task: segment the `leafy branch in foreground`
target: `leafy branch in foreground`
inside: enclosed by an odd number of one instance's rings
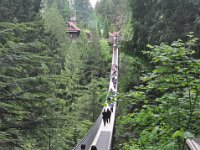
[[[143,84],[137,87],[135,92],[134,92],[127,98],[124,100],[131,102],[131,109],[125,111],[130,115],[120,117],[119,122],[131,125],[129,130],[134,138],[124,144],[124,149],[129,149],[133,147],[136,149],[145,149],[152,150],[157,149],[180,150],[184,149],[184,139],[188,133],[192,133],[196,136],[200,135],[198,123],[200,123],[199,117],[200,115],[199,108],[200,110],[200,71],[200,60],[193,57],[195,51],[191,48],[195,43],[196,39],[193,39],[189,42],[185,43],[180,40],[173,42],[172,45],[161,44],[160,46],[153,46],[149,45],[151,51],[143,52],[149,55],[156,66],[151,73],[146,74],[141,77]],[[139,92],[142,94],[137,94]]]

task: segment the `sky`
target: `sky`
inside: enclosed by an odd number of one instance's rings
[[[90,0],[90,4],[91,3],[93,8],[94,8],[96,3],[98,0]]]

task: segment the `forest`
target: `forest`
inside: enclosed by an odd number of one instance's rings
[[[187,146],[185,140],[189,138],[200,138],[200,37],[200,0],[98,0],[94,9],[88,0],[0,0],[0,150],[71,150],[85,136],[100,114],[106,98],[112,58],[112,46],[108,40],[109,34],[118,30],[122,36],[119,45],[119,71],[116,118],[113,142],[113,150],[186,150]],[[77,26],[81,29],[81,35],[76,39],[72,39],[66,31],[68,21],[75,16]]]

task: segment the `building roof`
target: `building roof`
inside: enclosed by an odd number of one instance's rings
[[[68,27],[67,28],[67,32],[79,32],[80,30],[76,25],[74,22],[69,21],[66,23],[70,26]]]

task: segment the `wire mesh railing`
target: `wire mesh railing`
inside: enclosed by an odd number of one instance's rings
[[[85,150],[88,150],[90,147],[97,133],[102,121],[102,119],[101,112],[99,116],[93,125],[88,132],[80,142],[75,146],[73,150],[81,150],[81,145],[85,145]]]

